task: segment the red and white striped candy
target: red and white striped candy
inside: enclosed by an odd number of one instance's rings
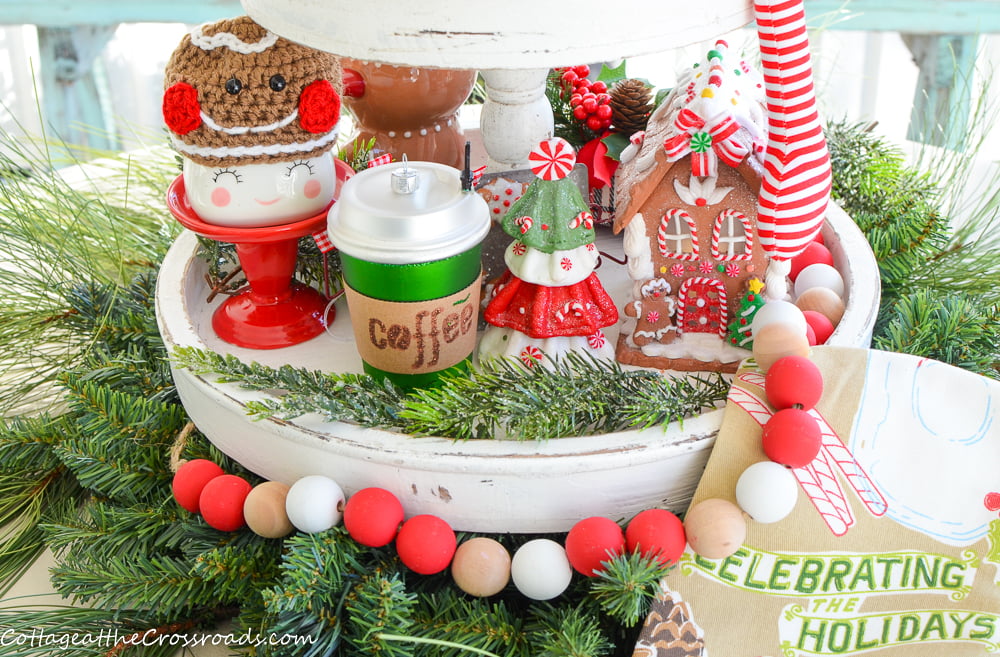
[[[806,32],[803,0],[759,0],[754,4],[763,69],[768,116],[768,139],[764,162],[765,171],[759,196],[758,233],[762,247],[774,260],[787,260],[801,252],[818,233],[824,219],[831,186],[830,159],[816,108],[808,39]]]
[[[542,141],[529,153],[528,158],[532,172],[539,178],[548,181],[561,179],[569,174],[576,162],[576,154],[572,146],[564,139],[556,137]]]

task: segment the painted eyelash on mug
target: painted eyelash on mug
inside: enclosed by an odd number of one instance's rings
[[[224,168],[213,172],[213,182],[218,182],[220,177],[226,174],[231,174],[235,179],[237,184],[241,183],[244,177],[237,173],[236,169],[232,168]]]
[[[290,177],[294,169],[299,166],[305,166],[310,174],[308,175],[313,175],[314,169],[313,165],[306,160],[299,160],[293,162],[286,170],[286,175]]]

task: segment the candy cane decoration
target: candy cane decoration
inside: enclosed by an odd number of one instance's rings
[[[841,470],[868,510],[875,516],[882,516],[886,513],[888,505],[885,499],[861,465],[856,460],[850,451],[832,431],[822,417],[814,411],[809,413],[816,419],[821,428],[823,450]]]
[[[758,206],[758,229],[761,245],[773,260],[787,260],[800,253],[819,231],[825,215],[832,181],[829,155],[816,108],[808,39],[806,32],[803,0],[759,0],[754,6],[761,54],[768,114],[768,138],[764,161],[764,172]]]
[[[821,432],[821,443],[823,448],[842,472],[870,512],[877,517],[886,514],[888,504],[866,472],[839,438],[822,415],[814,409],[810,409],[809,414],[816,420]],[[763,389],[765,385],[765,378],[763,374],[755,372],[745,372],[737,377],[738,380],[759,388]]]
[[[721,212],[714,223],[711,240],[712,257],[722,261],[745,261],[752,259],[753,237],[753,231],[747,218],[744,214],[735,210],[728,209]],[[738,221],[742,227],[744,232],[745,245],[742,253],[724,254],[719,251],[722,226],[725,221]]]
[[[834,535],[841,536],[854,524],[853,515],[846,503],[842,489],[834,477],[821,476],[811,464],[804,468],[795,468],[791,469],[799,484]],[[734,386],[730,390],[728,399],[742,408],[761,426],[763,427],[773,414],[771,408],[756,395],[742,388]],[[828,473],[832,475],[832,470]]]
[[[712,287],[718,296],[719,316],[725,318],[728,314],[728,297],[724,283],[714,278],[702,277],[693,277],[685,280],[678,291],[678,298],[682,301],[678,304],[677,317],[677,324],[679,328],[679,333],[684,333],[683,326],[685,319],[685,310],[688,304],[685,300],[689,287],[697,285],[706,285]],[[717,333],[719,337],[724,339],[726,335],[726,323],[721,321]]]
[[[699,259],[699,245],[696,224],[690,214],[683,210],[677,209],[668,209],[661,219],[657,234],[657,243],[661,255],[679,260],[691,261]],[[667,232],[670,224],[676,222],[679,228],[680,221],[684,221],[687,226],[692,247],[692,253],[682,253],[676,252],[669,248],[667,242],[669,238],[679,240],[689,235],[682,235],[679,231],[675,234]]]

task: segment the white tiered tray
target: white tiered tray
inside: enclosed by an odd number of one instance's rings
[[[246,413],[245,403],[268,396],[177,368],[173,375],[182,400],[193,421],[220,449],[260,476],[290,484],[308,474],[324,474],[338,481],[348,495],[364,487],[380,486],[398,495],[408,515],[433,512],[459,530],[526,533],[566,531],[581,518],[596,515],[625,520],[644,508],[660,507],[684,511],[700,477],[722,420],[722,409],[661,428],[533,442],[486,440],[458,442],[442,438],[414,438],[403,434],[324,420],[319,415],[254,421]],[[169,251],[160,270],[156,299],[159,327],[168,348],[187,344],[274,366],[285,364],[334,372],[361,372],[361,363],[354,346],[346,304],[337,302],[337,315],[328,332],[304,344],[279,350],[253,351],[222,343],[211,331],[211,313],[219,302],[206,304],[205,264],[196,257],[197,239],[185,231]],[[851,219],[832,204],[824,235],[849,288],[846,313],[829,344],[865,346],[869,343],[879,299],[878,273],[871,250]],[[623,300],[627,286],[623,269],[607,261],[598,271],[611,296]],[[621,253],[617,239],[607,235],[598,244],[604,252]]]

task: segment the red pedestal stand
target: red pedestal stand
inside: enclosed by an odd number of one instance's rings
[[[270,349],[287,347],[304,342],[322,333],[326,325],[327,298],[312,288],[292,280],[296,265],[299,238],[315,233],[325,228],[327,215],[326,210],[311,217],[291,223],[272,226],[247,228],[215,225],[204,222],[194,211],[188,202],[182,175],[168,187],[167,204],[172,214],[183,226],[199,235],[213,240],[233,243],[248,284],[246,288],[226,300],[213,314],[212,326],[219,338],[231,344],[252,349]],[[338,187],[354,171],[337,161]]]

